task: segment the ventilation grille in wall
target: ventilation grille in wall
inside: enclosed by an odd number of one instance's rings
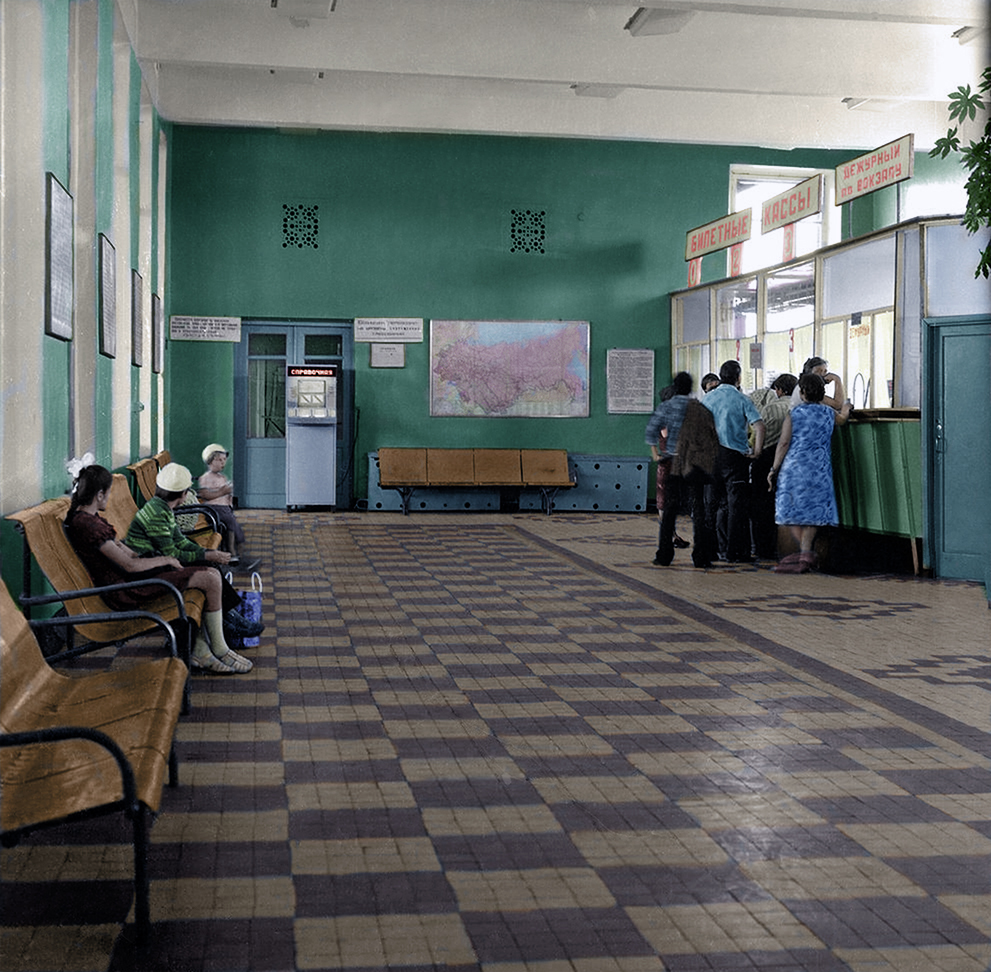
[[[318,206],[293,205],[283,204],[283,248],[295,247],[300,248],[310,247],[314,249],[318,248]]]
[[[545,211],[514,209],[511,213],[510,242],[510,252],[519,253],[545,253],[546,238]]]

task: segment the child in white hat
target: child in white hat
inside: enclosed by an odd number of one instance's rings
[[[231,555],[230,564],[235,567],[240,563],[239,547],[244,541],[243,529],[238,521],[233,508],[234,487],[232,481],[225,476],[223,471],[226,465],[229,454],[223,445],[213,442],[203,449],[202,458],[207,470],[198,479],[198,500],[213,507],[219,519],[226,526],[226,534],[223,546]]]

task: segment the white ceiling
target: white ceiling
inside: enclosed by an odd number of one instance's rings
[[[635,36],[625,28],[639,4],[617,0],[274,0],[196,0],[117,0],[151,98],[163,118],[182,123],[317,129],[478,133],[684,142],[868,149],[912,132],[918,149],[927,149],[947,130],[947,93],[963,83],[975,86],[988,59],[988,2],[979,0],[648,0],[672,33]],[[952,34],[964,27],[984,28],[977,38],[962,44]],[[851,110],[842,99],[865,103]]]

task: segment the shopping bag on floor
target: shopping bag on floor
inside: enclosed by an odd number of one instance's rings
[[[262,612],[261,598],[262,594],[262,583],[260,575],[254,571],[251,575],[252,589],[243,591],[234,589],[240,600],[237,611],[245,620],[261,622]],[[228,646],[236,650],[246,647],[257,647],[260,642],[259,636],[246,637],[225,627],[225,636]],[[230,585],[234,588],[234,578],[232,572],[228,572],[224,577]]]
[[[240,612],[248,621],[260,622],[262,618],[262,582],[258,572],[251,572],[251,589],[240,592],[242,606]],[[246,647],[257,647],[260,641],[259,636],[242,638],[242,644]]]

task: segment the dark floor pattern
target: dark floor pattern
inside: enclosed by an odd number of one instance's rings
[[[192,711],[179,727],[180,787],[167,793],[152,835],[152,953],[135,957],[128,943],[129,857],[126,829],[107,821],[53,831],[2,854],[2,968],[287,972],[291,970],[505,972],[799,972],[982,972],[991,957],[991,774],[986,757],[887,706],[885,696],[849,691],[663,603],[507,524],[275,514],[248,522],[251,551],[261,556],[267,628],[248,676],[194,678]]]

